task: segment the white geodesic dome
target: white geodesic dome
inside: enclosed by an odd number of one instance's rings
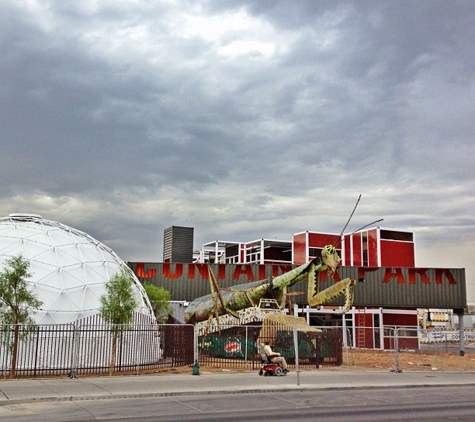
[[[134,292],[138,304],[136,312],[152,317],[153,313],[144,289],[132,271],[112,250],[97,240],[85,233],[60,223],[43,219],[41,216],[33,214],[11,214],[7,217],[0,219],[0,269],[4,268],[5,261],[20,254],[29,261],[31,277],[28,281],[31,285],[31,289],[43,304],[36,312],[30,313],[37,324],[61,324],[75,322],[99,313],[100,297],[106,294],[106,285],[112,276],[125,267],[134,279]]]

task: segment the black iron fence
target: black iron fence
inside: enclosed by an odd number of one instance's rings
[[[59,325],[18,326],[18,341],[15,346],[15,326],[0,326],[0,373],[4,378],[15,377],[57,376],[66,375],[73,377],[79,374],[131,373],[140,373],[147,370],[188,365],[193,363],[194,355],[194,325],[179,325],[139,324],[131,326],[105,325],[84,325],[66,324]]]

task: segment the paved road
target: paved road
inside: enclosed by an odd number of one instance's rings
[[[322,390],[291,391],[231,394],[185,395],[105,400],[83,400],[52,402],[23,403],[0,407],[0,421],[5,422],[58,422],[75,421],[90,422],[99,420],[110,421],[175,422],[250,421],[285,421],[302,422],[319,420],[319,422],[396,421],[429,421],[433,422],[460,421],[473,422],[475,418],[475,404],[473,400],[473,385],[441,386],[402,388],[361,388]]]
[[[409,406],[408,413],[415,416],[414,420],[446,421],[450,419],[434,419],[430,404],[435,403],[440,416],[455,415],[462,421],[474,421],[475,417],[471,403],[475,384],[475,372],[449,372],[435,371],[394,373],[389,371],[348,371],[336,369],[309,371],[298,374],[294,372],[282,377],[270,377],[258,376],[256,371],[240,372],[203,373],[197,377],[190,374],[166,374],[131,376],[32,379],[0,381],[0,421],[5,422],[51,422],[107,420],[142,421],[207,421],[254,420],[258,419],[303,421],[314,420],[324,407],[327,412],[328,422],[344,422],[346,417],[353,422],[357,421],[355,406],[360,405],[358,416],[361,421],[382,420],[372,418],[375,414],[370,411],[377,403],[387,407],[378,409],[388,422],[391,414],[398,415],[399,421],[405,421],[395,407],[419,396],[416,404]],[[410,393],[408,397],[393,401],[406,390]],[[460,412],[455,413],[454,403],[458,403]],[[341,412],[336,415],[331,414],[334,408]],[[463,398],[470,394],[470,404]],[[319,416],[318,420],[326,421]]]

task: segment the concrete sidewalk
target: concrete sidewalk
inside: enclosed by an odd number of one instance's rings
[[[203,372],[199,375],[183,374],[158,374],[150,375],[101,377],[57,378],[9,380],[0,380],[0,406],[19,403],[46,401],[61,401],[150,397],[182,395],[278,392],[296,390],[306,390],[402,387],[433,386],[475,385],[475,372],[407,372],[397,373],[386,371],[345,371],[318,370],[301,372],[298,376],[294,371],[283,377],[267,376],[258,376],[257,371],[247,372],[234,372],[212,373]]]

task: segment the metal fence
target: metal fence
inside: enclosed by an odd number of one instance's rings
[[[83,325],[75,324],[24,326],[18,326],[19,342],[14,349],[15,326],[0,326],[0,373],[3,378],[15,377],[74,376],[92,373],[96,375],[119,373],[139,374],[143,372],[173,367],[191,366],[197,358],[201,365],[211,367],[256,369],[262,364],[259,352],[259,344],[269,340],[274,350],[281,353],[287,360],[290,367],[295,367],[295,350],[292,327],[274,327],[272,332],[262,330],[262,325],[221,327],[221,331],[197,337],[197,331],[193,325],[173,324],[138,324],[123,326],[90,323]],[[335,329],[324,330],[320,333],[310,332],[297,332],[299,367],[313,369],[323,365],[342,365],[342,340],[341,330]]]
[[[413,371],[475,370],[475,331],[465,331],[464,336],[467,355],[462,354],[460,349],[459,332],[452,330],[423,329],[416,327],[392,326],[384,326],[381,331],[379,327],[375,328],[380,332],[384,348],[372,349],[360,349],[353,347],[352,335],[353,331],[348,329],[343,332],[343,365],[347,366],[360,365],[377,369],[388,369],[394,372]]]
[[[235,368],[245,367],[251,369],[255,369],[261,366],[261,358],[259,350],[261,344],[268,340],[272,346],[273,351],[281,353],[286,359],[289,367],[295,367],[295,347],[292,327],[273,327],[271,331],[263,329],[261,325],[229,326],[222,325],[220,331],[200,336],[197,341],[199,361],[202,365],[218,367]],[[322,365],[341,365],[343,360],[342,351],[342,338],[341,329],[325,329],[320,333],[299,331],[297,335],[299,368],[317,368]]]
[[[213,367],[258,369],[261,364],[259,345],[269,339],[275,350],[283,355],[292,369],[296,363],[293,327],[281,326],[263,328],[262,325],[222,326],[219,331],[200,336],[193,325],[136,323],[130,326],[116,326],[104,324],[97,324],[98,320],[90,319],[81,324],[18,326],[19,339],[13,369],[15,326],[0,326],[0,377],[35,377],[89,374],[125,373],[138,374],[166,368],[191,366],[197,359],[201,365]],[[460,356],[459,333],[451,331],[425,330],[415,327],[385,327],[380,331],[385,350],[373,349],[372,354],[379,354],[379,360],[373,364],[396,372],[411,370],[440,370],[460,368]],[[313,369],[323,366],[351,365],[363,350],[352,347],[351,330],[338,327],[318,327],[321,332],[297,332],[297,348],[299,369]],[[466,331],[464,335],[467,346],[466,369],[475,370],[475,331]]]
[[[139,324],[131,326],[105,325],[84,325],[66,324],[59,325],[18,326],[19,342],[14,348],[15,326],[0,326],[0,370],[3,377],[28,377],[68,375],[72,378],[78,374],[131,373],[140,373],[147,370],[188,365],[194,361],[194,325],[152,324]]]

